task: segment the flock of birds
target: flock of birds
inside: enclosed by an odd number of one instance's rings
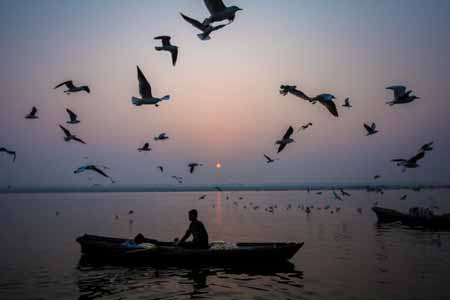
[[[243,9],[236,6],[226,6],[222,0],[203,0],[210,14],[201,22],[180,12],[181,17],[199,31],[198,37],[203,41],[211,39],[211,34],[231,24],[234,20],[237,13]],[[335,95],[324,93],[311,97],[293,85],[281,85],[279,92],[284,96],[290,94],[312,104],[320,103],[333,117],[339,117]],[[170,94],[159,98],[153,95],[151,86],[141,69],[137,66],[138,87],[140,98],[132,96],[131,103],[136,106],[151,105],[158,107],[164,101],[170,100]],[[406,86],[395,85],[386,88],[394,93],[392,101],[386,103],[391,106],[408,104],[420,98],[415,95],[412,90],[407,90]],[[419,153],[408,159],[392,159],[398,166],[403,168],[403,173],[406,169],[419,167],[418,161],[424,158],[425,153],[432,150],[433,141],[422,146]],[[171,37],[167,35],[161,35],[153,39],[161,41],[161,46],[154,47],[156,51],[165,51],[170,53],[173,67],[177,62],[179,47],[171,43]],[[76,86],[71,79],[56,85],[54,89],[65,87],[64,93],[68,95],[82,92],[90,94],[91,89],[86,85]],[[294,129],[291,125],[282,137],[274,142],[278,146],[277,155],[289,145],[295,142],[294,137]],[[73,172],[76,174],[87,171],[94,172],[115,182],[105,171],[108,167],[89,164],[78,168]],[[85,144],[85,141],[60,124],[59,126],[64,135],[64,141],[68,142],[72,141]],[[70,109],[66,109],[69,119],[66,123],[70,125],[80,124],[77,114]],[[363,124],[368,137],[379,133],[374,122],[370,124]],[[38,109],[34,106],[25,119],[38,119]],[[148,141],[136,150],[140,152],[148,152],[153,150]],[[189,173],[193,173],[202,163],[190,162],[187,166]],[[10,154],[15,162],[16,157],[16,151],[2,147],[0,153]],[[153,141],[161,141],[169,139],[166,133],[162,133],[155,137]],[[266,163],[274,163],[280,159],[264,154]],[[342,108],[351,109],[352,105],[349,98],[345,98]],[[310,122],[301,126],[295,133],[308,129],[314,124]],[[183,183],[183,177],[175,175],[171,177],[179,183]],[[165,170],[163,166],[156,166],[162,174]],[[223,21],[229,21],[225,24],[214,24]],[[333,191],[335,198],[340,197]],[[378,174],[375,178],[380,178]]]

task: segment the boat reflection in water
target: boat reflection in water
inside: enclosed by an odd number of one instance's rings
[[[143,297],[150,299],[186,299],[186,297],[199,298],[217,298],[234,296],[240,299],[252,298],[258,295],[264,297],[271,295],[275,296],[298,295],[303,288],[303,272],[296,270],[295,265],[288,262],[271,264],[227,265],[194,266],[187,264],[172,266],[174,265],[148,264],[142,266],[132,265],[99,263],[84,256],[80,259],[77,269],[76,280],[80,295],[78,299],[96,299],[105,297],[113,299],[139,299]]]

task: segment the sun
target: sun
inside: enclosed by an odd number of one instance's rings
[[[217,164],[216,162],[216,168],[219,169],[223,166],[222,165],[219,161]]]

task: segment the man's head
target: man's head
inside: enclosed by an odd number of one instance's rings
[[[197,220],[198,213],[196,209],[193,209],[189,211],[189,219],[190,221],[194,221]]]

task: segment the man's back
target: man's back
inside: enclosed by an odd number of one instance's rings
[[[207,232],[203,223],[197,220],[193,220],[190,224],[189,229],[190,232],[193,236],[193,244],[198,247],[203,248],[208,248],[209,243],[208,238],[209,240]]]

